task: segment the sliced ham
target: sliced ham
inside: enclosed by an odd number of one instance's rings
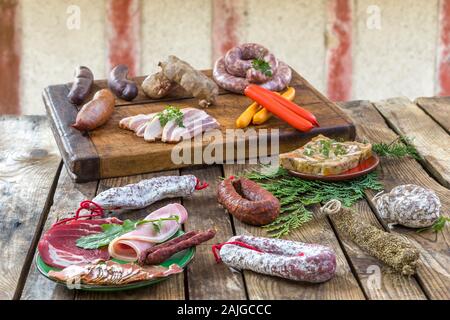
[[[144,134],[144,140],[147,141],[155,141],[160,139],[162,135],[163,129],[161,126],[160,122],[159,117],[154,117],[147,125]]]
[[[136,261],[140,256],[142,252],[150,248],[156,244],[161,243],[171,238],[180,229],[180,225],[186,221],[188,214],[185,208],[181,204],[170,204],[153,212],[143,220],[153,220],[163,218],[168,218],[172,216],[178,216],[178,222],[174,220],[161,222],[160,231],[151,223],[139,225],[136,229],[113,240],[109,245],[108,249],[111,256],[120,260],[127,261]]]
[[[190,139],[207,131],[220,128],[220,125],[216,119],[212,117],[203,110],[192,108],[185,108],[180,110],[183,114],[183,126],[181,127],[173,120],[167,122],[163,128],[156,113],[146,115],[142,114],[135,116],[122,119],[119,124],[121,128],[134,131],[138,137],[143,137],[145,141],[152,142],[160,140],[163,142],[171,143],[175,143],[185,139]]]
[[[76,246],[76,241],[81,237],[102,232],[101,224],[122,224],[121,220],[114,218],[106,219],[84,220],[78,220],[70,221],[64,224],[54,226],[45,233],[38,244],[38,251],[43,261],[48,265],[58,268],[63,268],[75,264],[92,262],[97,259],[102,259],[106,260],[110,258],[107,248],[89,250],[80,248]]]

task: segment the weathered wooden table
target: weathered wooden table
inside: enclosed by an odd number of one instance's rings
[[[82,200],[93,198],[95,194],[108,188],[138,181],[159,174],[152,174],[102,180],[83,184],[73,184],[63,166],[46,118],[39,116],[0,117],[0,299],[450,299],[450,230],[448,225],[442,233],[417,233],[413,230],[396,228],[394,232],[400,232],[416,243],[421,252],[421,262],[416,276],[408,278],[395,273],[375,259],[367,255],[334,228],[332,219],[316,216],[314,220],[292,233],[288,239],[325,244],[336,250],[338,261],[337,275],[329,282],[318,285],[295,283],[248,272],[242,274],[230,272],[224,265],[217,265],[211,253],[210,243],[198,247],[195,258],[184,273],[151,287],[117,293],[93,293],[69,290],[48,280],[39,274],[34,264],[37,243],[41,235],[57,218],[74,211]],[[414,138],[413,143],[424,158],[420,163],[413,159],[383,159],[378,173],[387,190],[401,184],[412,183],[428,187],[436,191],[442,202],[442,213],[448,215],[450,210],[450,98],[422,98],[413,103],[403,97],[376,103],[358,101],[341,104],[355,122],[359,138],[374,142],[393,141],[399,134]],[[245,225],[229,216],[216,202],[215,189],[219,177],[233,175],[245,169],[244,165],[216,165],[199,168],[185,169],[159,173],[174,175],[192,173],[212,186],[188,199],[178,199],[191,212],[185,230],[205,229],[215,226],[219,232],[213,242],[221,242],[236,234],[265,235],[263,230]],[[387,228],[379,222],[372,200],[373,192],[366,192],[366,199],[356,204],[356,210],[361,213],[361,218],[381,228]],[[128,218],[143,217],[143,211],[126,214]],[[154,209],[169,203],[164,200],[149,209]]]

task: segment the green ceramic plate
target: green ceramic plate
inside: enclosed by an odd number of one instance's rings
[[[70,289],[76,289],[90,291],[102,291],[106,292],[127,290],[139,288],[152,285],[159,282],[164,281],[170,277],[166,277],[162,278],[155,279],[132,283],[124,285],[117,286],[95,285],[88,285],[82,284],[76,287],[70,287]],[[170,258],[162,263],[161,266],[168,267],[172,264],[176,264],[183,268],[191,261],[195,254],[195,247],[191,247],[174,255]],[[58,271],[60,269],[52,267],[46,264],[41,258],[39,254],[37,254],[35,262],[38,270],[46,277],[51,280],[62,285],[66,285],[66,283],[52,279],[48,276],[48,272],[52,270]],[[123,264],[128,263],[116,259],[112,259],[112,260]],[[184,234],[184,232],[180,230],[174,237]]]

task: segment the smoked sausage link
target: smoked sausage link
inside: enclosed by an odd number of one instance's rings
[[[110,73],[108,81],[109,88],[113,91],[116,96],[122,99],[129,101],[133,100],[138,94],[138,90],[137,86],[135,82],[127,78],[129,69],[126,65],[120,64],[113,68]]]
[[[79,105],[86,99],[89,94],[91,90],[94,78],[92,71],[88,68],[84,66],[80,66],[75,69],[75,78],[68,96],[69,101],[75,105]]]
[[[274,221],[279,216],[280,210],[280,204],[277,198],[254,182],[245,178],[241,178],[236,180],[230,178],[222,181],[218,188],[218,202],[224,206],[228,211],[230,213],[239,220],[250,225],[261,226],[266,225]]]
[[[114,111],[115,103],[115,99],[113,94],[107,89],[102,89],[95,94],[92,100],[85,104],[79,112],[78,112],[75,124],[71,126],[81,131],[86,131],[92,130],[102,125],[108,121]]]
[[[313,283],[321,283],[329,280],[335,275],[336,269],[336,257],[334,251],[328,247],[316,244],[309,244],[285,240],[254,237],[252,236],[237,236],[228,240],[228,242],[240,242],[259,250],[257,251],[232,244],[224,244],[220,250],[220,259],[228,266],[236,270],[250,270],[255,272],[296,281],[301,281]]]

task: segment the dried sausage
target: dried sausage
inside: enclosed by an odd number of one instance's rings
[[[259,226],[266,225],[274,221],[279,216],[280,210],[280,204],[277,198],[254,182],[245,178],[241,178],[236,180],[233,177],[222,181],[218,188],[218,202],[224,206],[232,215],[242,222],[252,225]]]
[[[212,247],[219,249],[220,259],[228,266],[236,270],[250,270],[255,272],[279,277],[296,281],[301,281],[313,283],[321,283],[329,280],[335,275],[336,269],[336,257],[334,251],[328,247],[316,244],[309,244],[285,240],[254,237],[252,236],[237,236],[231,238],[224,244]]]

